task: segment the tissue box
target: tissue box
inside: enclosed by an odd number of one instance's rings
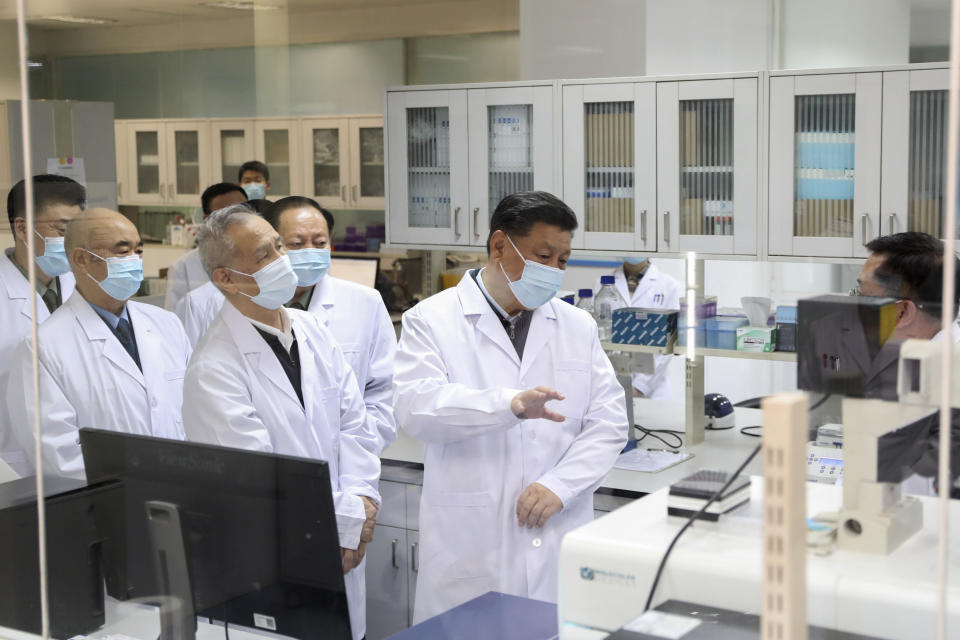
[[[627,308],[615,309],[612,320],[612,343],[667,347],[675,338],[677,327],[678,312],[674,310],[634,308]]]
[[[736,346],[737,351],[756,352],[773,352],[776,339],[776,329],[769,327],[742,327],[737,329]]]

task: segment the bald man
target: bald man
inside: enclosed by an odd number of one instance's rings
[[[136,227],[123,215],[104,209],[91,209],[73,218],[66,228],[65,249],[76,284],[75,294],[39,328],[40,421],[43,473],[85,479],[78,434],[79,428],[90,427],[183,440],[181,409],[184,371],[192,350],[177,316],[158,307],[129,301],[138,291],[142,280],[142,243]],[[28,338],[18,347],[13,358],[6,397],[13,434],[27,452],[31,467],[36,472],[31,346]]]

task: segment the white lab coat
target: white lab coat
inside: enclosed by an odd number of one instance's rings
[[[439,293],[405,313],[395,367],[395,411],[399,425],[425,443],[424,482],[420,513],[421,551],[414,616],[416,623],[491,590],[552,602],[556,601],[560,545],[564,533],[593,520],[593,492],[612,466],[627,437],[627,422],[623,391],[600,344],[595,323],[587,313],[555,298],[534,312],[521,361],[494,311],[468,272],[456,287]],[[522,491],[534,481],[548,487],[564,505],[540,530],[518,527],[515,505]],[[550,406],[567,417],[563,424],[542,420],[519,421],[510,410],[511,399],[520,391],[542,385],[561,391],[567,398]]]
[[[333,334],[361,386],[368,420],[379,435],[378,455],[396,439],[396,425],[392,410],[393,365],[396,348],[396,340],[393,325],[379,292],[371,288],[327,275],[316,285],[307,310],[318,318]],[[178,314],[183,322],[186,333],[195,346],[218,314],[225,300],[224,295],[209,282],[185,295],[178,305]]]
[[[18,345],[31,331],[31,316],[29,296],[30,288],[27,280],[11,260],[13,252],[13,248],[5,250],[0,257],[0,331],[0,400],[5,397],[10,361]],[[0,408],[0,457],[12,467],[21,477],[31,473],[31,467],[27,461],[26,454],[16,442],[9,429],[7,410]],[[66,301],[74,291],[75,281],[73,274],[69,272],[59,277],[61,300]],[[38,322],[42,323],[51,315],[39,295],[35,293],[37,308]]]
[[[169,266],[167,274],[167,291],[163,307],[169,311],[175,311],[178,301],[191,291],[209,281],[209,277],[203,267],[197,249],[192,249]]]
[[[40,408],[44,473],[85,478],[77,431],[84,426],[182,440],[184,436],[181,409],[184,372],[191,350],[179,321],[171,313],[149,304],[127,302],[127,309],[135,337],[142,366],[142,373],[106,323],[82,296],[74,295],[39,328]],[[31,468],[36,469],[34,450],[31,343],[28,339],[23,341],[14,354],[6,396],[14,435],[27,452]]]
[[[354,376],[330,332],[311,313],[288,310],[300,357],[303,406],[274,352],[245,316],[227,301],[196,348],[186,373],[184,399],[185,432],[189,440],[249,450],[270,452],[328,461],[341,547],[356,549],[366,514],[360,496],[368,496],[379,504],[378,486],[380,465],[377,449],[377,434],[368,427],[363,400]],[[345,576],[354,639],[365,634],[365,585],[362,565]]]
[[[655,309],[679,309],[681,286],[675,279],[660,270],[655,264],[651,262],[633,294],[630,294],[623,268],[619,266],[614,272],[616,289],[627,307]],[[632,375],[632,385],[647,398],[667,399],[671,396],[668,381],[668,367],[673,356],[655,356],[655,370],[653,374],[636,373]],[[598,293],[601,285],[598,280],[595,288],[594,295]]]

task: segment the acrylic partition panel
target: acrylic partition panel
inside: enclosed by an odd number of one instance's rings
[[[634,233],[634,102],[615,102],[586,103],[584,107],[585,195],[585,214],[586,232]]]
[[[368,197],[383,198],[385,194],[384,165],[384,144],[382,127],[360,127],[359,132],[360,166],[359,188],[361,197]]]
[[[201,194],[199,135],[198,131],[174,131],[176,179],[176,193],[181,194]]]
[[[832,94],[797,96],[795,114],[795,165],[794,236],[853,238],[855,159],[855,94]]]
[[[943,237],[943,214],[946,198],[945,176],[946,172],[946,157],[948,92],[941,90],[931,91],[915,91],[910,93],[910,137],[908,198],[909,213],[908,223],[910,231],[919,231],[938,237]]]
[[[734,121],[734,99],[725,99],[687,100],[680,101],[680,205],[679,234],[686,235],[732,236],[734,231]]]
[[[264,134],[264,160],[270,170],[270,193],[277,194],[290,194],[291,188],[291,167],[290,134],[287,129],[265,129]]]
[[[489,210],[491,214],[503,198],[514,193],[533,190],[533,147],[532,143],[533,121],[533,105],[496,105],[488,107],[489,145]]]
[[[451,226],[450,124],[448,107],[421,107],[407,109],[407,134],[408,198],[409,226],[425,228],[447,228]]]
[[[159,133],[155,131],[136,131],[136,163],[138,192],[143,193],[160,194],[160,168],[159,145]]]
[[[313,193],[319,197],[341,198],[341,150],[340,129],[336,127],[330,128],[313,128],[312,135]]]
[[[233,182],[237,180],[240,167],[245,162],[251,158],[246,158],[246,132],[241,129],[236,130],[221,130],[220,135],[221,165],[221,181],[226,182]]]

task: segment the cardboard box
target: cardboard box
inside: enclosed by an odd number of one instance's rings
[[[614,310],[612,321],[612,342],[616,343],[665,347],[676,339],[678,312],[674,310],[634,308],[629,307]]]
[[[742,327],[737,329],[737,350],[748,352],[773,352],[776,340],[776,328],[770,327]]]

